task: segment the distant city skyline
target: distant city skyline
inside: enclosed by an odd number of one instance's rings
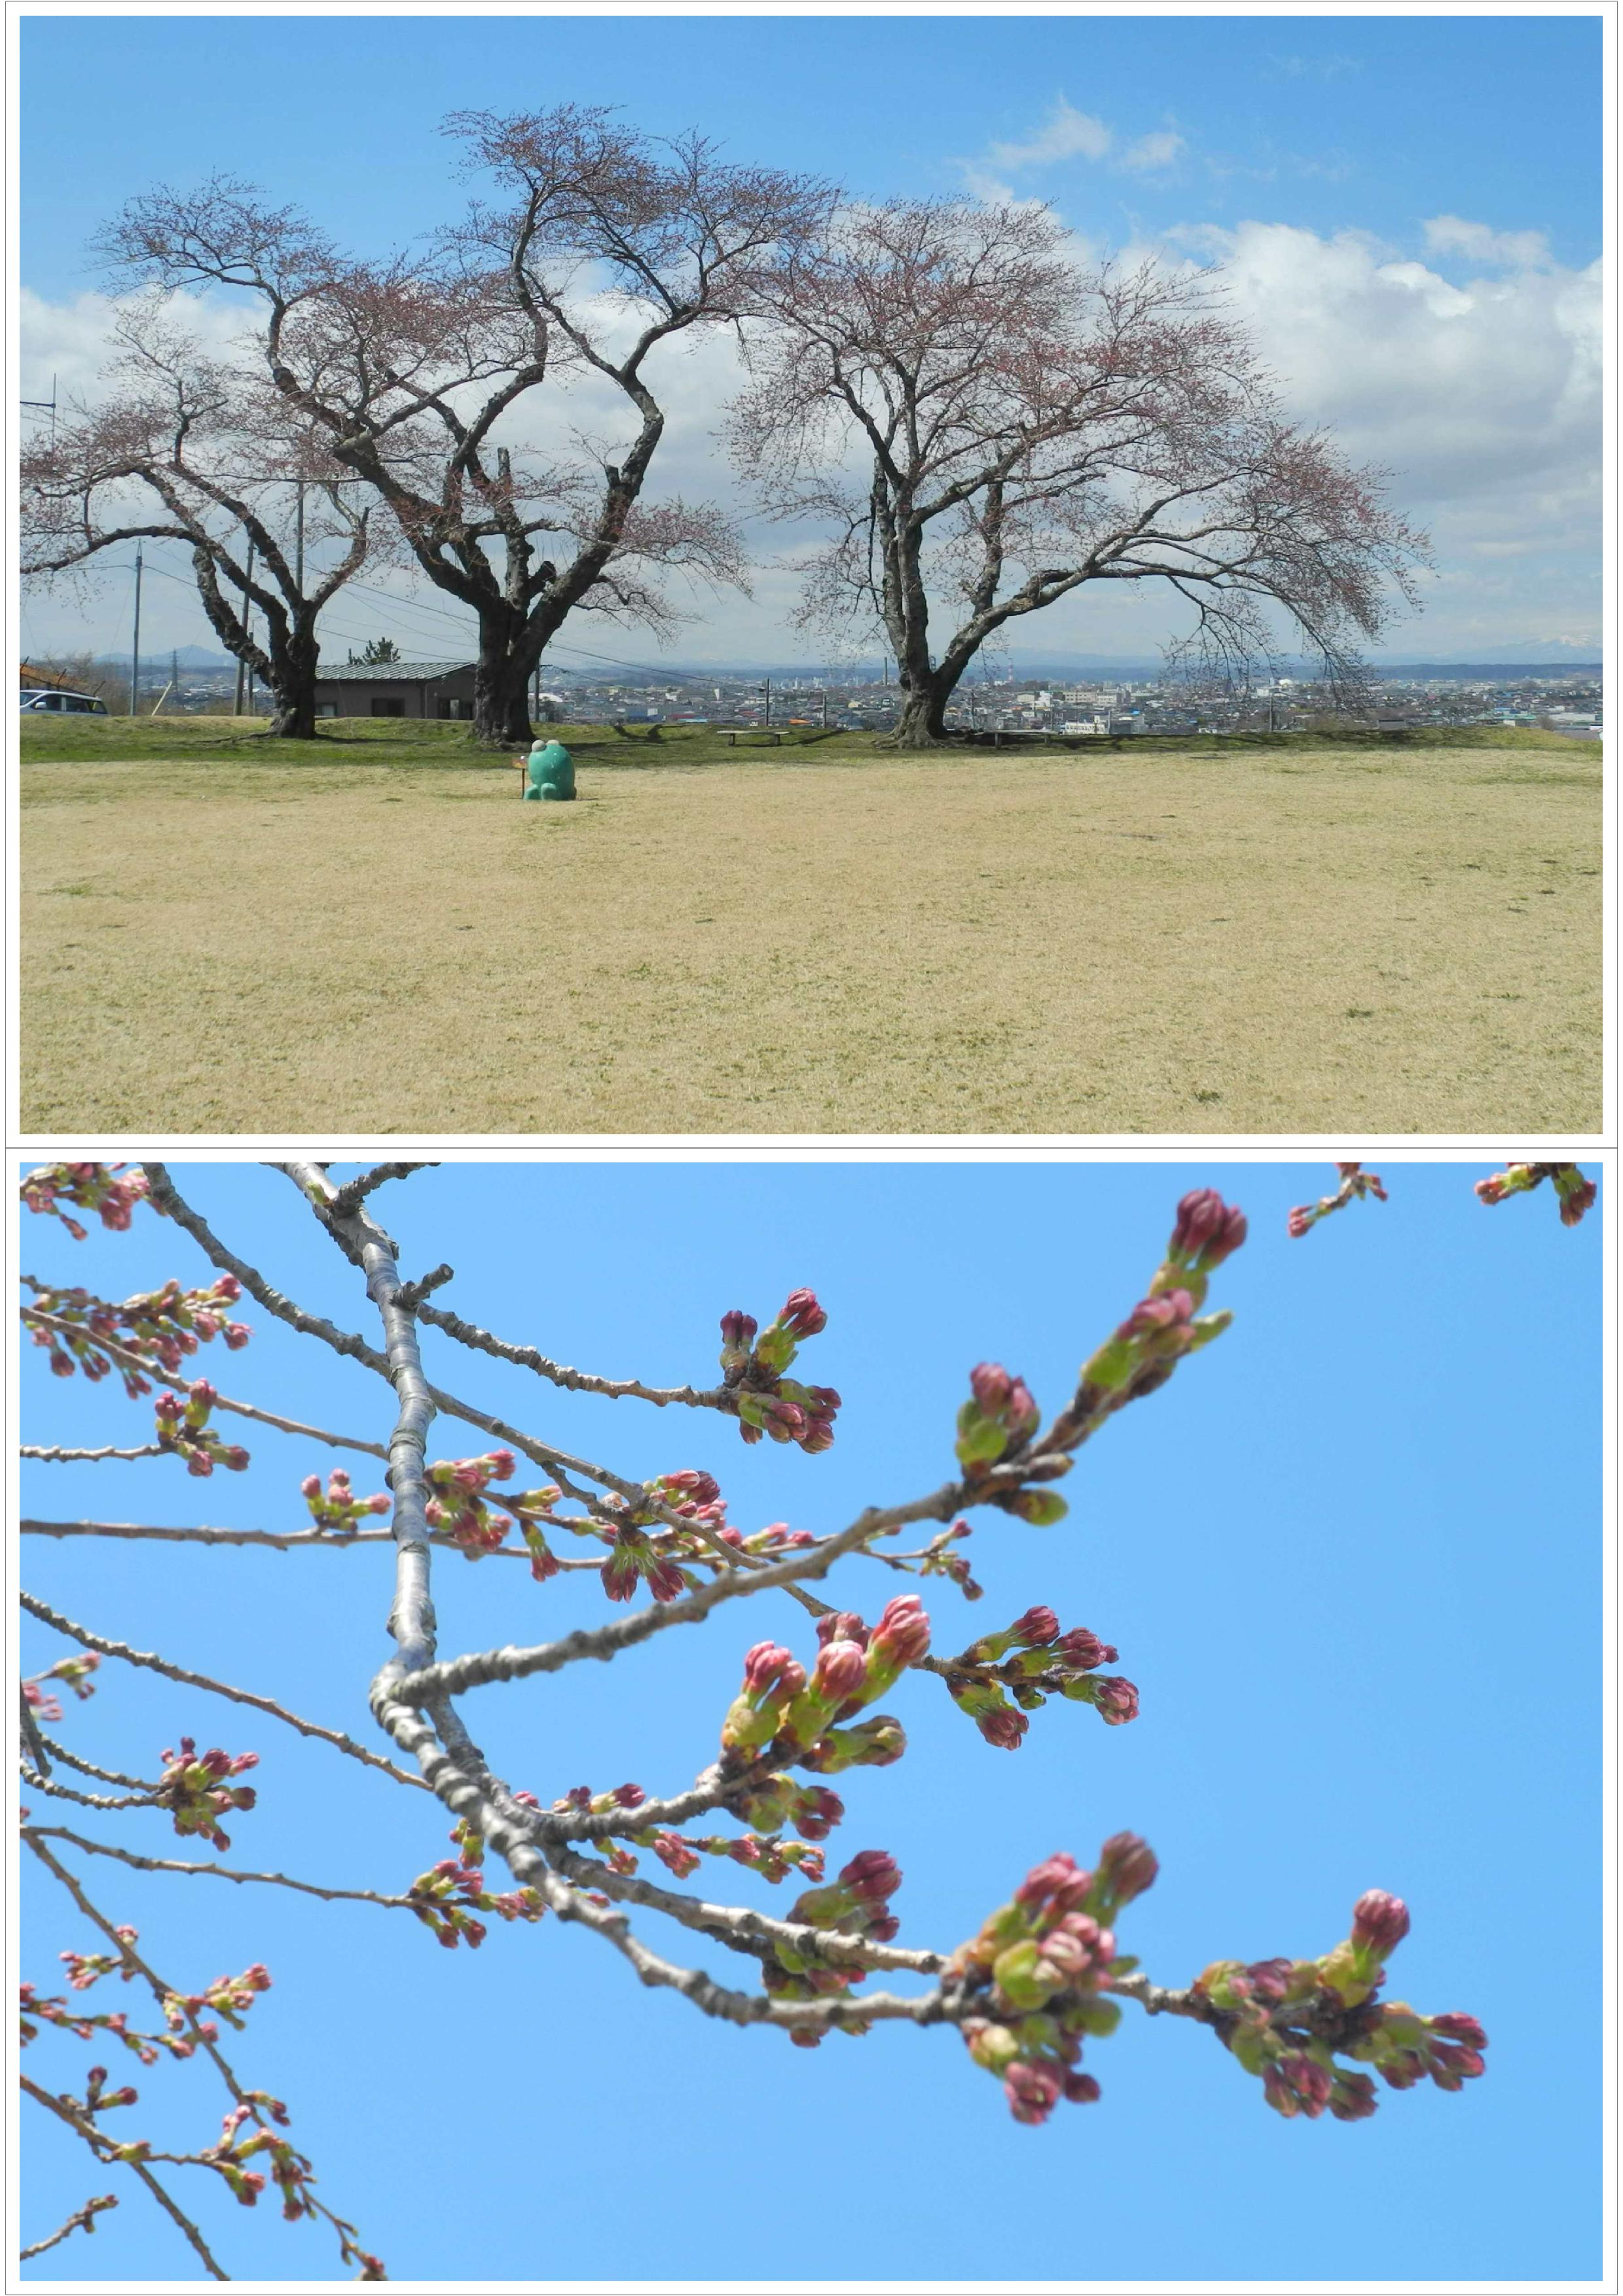
[[[437,122],[451,107],[606,102],[657,134],[699,123],[738,159],[828,172],[859,197],[961,194],[1050,201],[1088,255],[1112,249],[1224,266],[1232,305],[1251,324],[1294,418],[1330,427],[1352,456],[1390,467],[1395,505],[1435,538],[1422,613],[1395,618],[1376,654],[1454,660],[1599,652],[1601,594],[1601,14],[1570,16],[927,18],[483,18],[477,39],[447,18],[400,17],[381,45],[375,17],[40,17],[22,20],[21,396],[93,393],[110,312],[86,250],[95,226],[137,190],[228,170],[301,204],[367,254],[432,230],[460,195]],[[576,614],[555,651],[559,666],[606,656],[717,668],[828,660],[826,642],[795,632],[796,534],[749,521],[753,596],[697,596],[671,643]],[[1182,625],[1182,603],[1147,585],[1098,585],[1014,630],[1004,649],[1010,667],[1070,655],[1148,660]],[[746,502],[712,438],[737,368],[721,339],[667,359],[661,376],[671,417],[647,494]],[[414,652],[457,652],[474,628],[441,594],[387,572],[342,594],[322,622],[327,656],[386,634]],[[130,552],[123,549],[85,600],[29,593],[20,633],[26,651],[128,652]],[[142,652],[212,641],[181,549],[148,545]],[[126,100],[132,86],[285,89],[291,53],[309,60],[299,101],[194,105],[178,159],[172,116]],[[102,124],[88,148],[65,146],[43,90],[69,82]],[[213,338],[235,321],[218,301],[195,312]]]

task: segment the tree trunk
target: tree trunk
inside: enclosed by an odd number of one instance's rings
[[[895,747],[931,748],[945,741],[944,710],[952,688],[937,673],[902,689],[903,698],[894,740]]]
[[[482,615],[479,653],[474,670],[474,740],[492,744],[530,743],[532,730],[528,707],[528,687],[534,664],[527,651],[521,652],[524,618],[521,611],[510,616]]]
[[[270,660],[271,687],[275,701],[269,729],[271,736],[301,741],[316,739],[316,671],[319,651],[313,627],[301,614],[284,643],[278,644],[273,632]]]

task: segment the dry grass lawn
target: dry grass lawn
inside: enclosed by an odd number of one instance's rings
[[[1599,756],[1582,748],[1336,749],[898,758],[848,753],[838,744],[697,765],[583,761],[575,805],[520,805],[510,769],[483,764],[238,766],[185,758],[24,767],[22,1123],[29,1133],[408,1134],[1316,1132],[1587,1133],[1601,1128]]]

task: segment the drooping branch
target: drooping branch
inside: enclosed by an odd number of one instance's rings
[[[63,1636],[103,1655],[119,1658],[129,1663],[267,1713],[304,1734],[328,1743],[367,1766],[380,1769],[400,1782],[417,1788],[423,1782],[350,1738],[347,1734],[306,1720],[276,1701],[178,1666],[153,1653],[144,1652],[79,1625],[36,1596],[20,1589],[19,1602],[29,1613]]]

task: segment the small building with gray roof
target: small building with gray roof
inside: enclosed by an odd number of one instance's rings
[[[473,719],[474,665],[472,661],[320,664],[316,672],[317,716],[345,718],[402,718],[425,719]]]

